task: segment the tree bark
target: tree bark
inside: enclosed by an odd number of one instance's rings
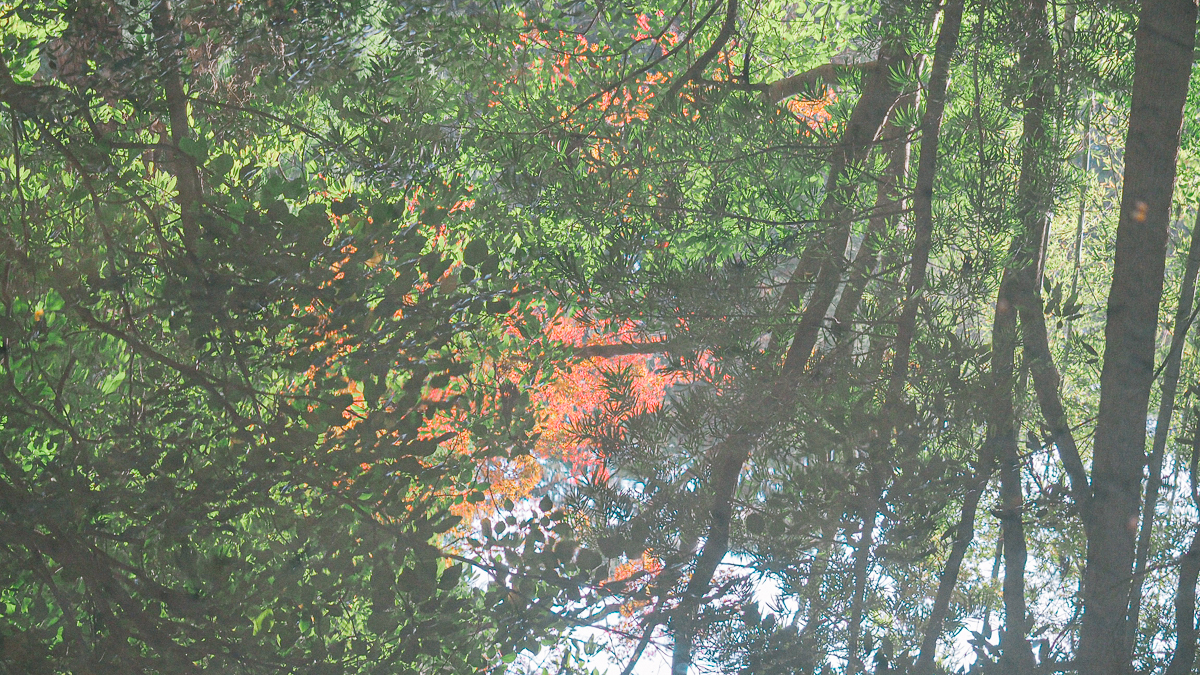
[[[762,93],[764,101],[771,103],[779,102],[798,94],[804,93],[818,85],[833,85],[837,80],[838,69],[852,70],[856,69],[860,70],[874,67],[877,64],[873,61],[859,64],[823,64],[801,73],[775,81],[766,86]]]
[[[906,139],[901,138],[891,141],[885,140],[884,147],[889,157],[889,164],[874,205],[874,209],[861,243],[852,263],[849,275],[835,310],[835,324],[847,329],[851,328],[857,310],[865,293],[866,286],[878,267],[878,251],[880,240],[895,221],[895,216],[902,208],[902,201],[898,191],[907,170],[909,151],[909,144]],[[907,133],[889,124],[888,128],[898,134]]]
[[[818,544],[804,589],[807,602],[807,608],[805,626],[800,635],[810,635],[819,624],[827,605],[822,594],[823,580],[828,568],[830,555],[838,529],[835,522],[829,521],[822,526],[821,539]]]
[[[1022,9],[1018,22],[1025,40],[1021,47],[1019,68],[1031,85],[1023,104],[1022,152],[1017,204],[1020,230],[1012,248],[1010,266],[1002,283],[996,321],[1001,340],[993,345],[993,369],[996,379],[994,422],[1000,478],[1000,507],[998,511],[1004,540],[1004,576],[1002,590],[1005,614],[1004,629],[1000,635],[1001,667],[1003,672],[1028,673],[1035,667],[1032,647],[1027,639],[1028,629],[1025,581],[1027,550],[1023,521],[1024,497],[1013,398],[1013,377],[1015,344],[1014,313],[1019,314],[1024,325],[1032,304],[1040,314],[1041,304],[1038,290],[1052,200],[1051,185],[1053,176],[1047,150],[1046,108],[1052,95],[1053,82],[1049,76],[1052,63],[1045,0],[1030,0]]]
[[[895,421],[895,414],[902,402],[916,330],[917,313],[925,283],[934,227],[932,207],[940,132],[945,107],[950,65],[956,50],[962,21],[963,0],[948,0],[944,7],[928,88],[928,99],[922,120],[920,154],[914,196],[914,237],[905,298],[898,321],[891,372],[885,397],[882,416],[887,426],[879,444],[881,452],[875,453],[869,489],[872,497],[863,515],[863,529],[856,546],[854,566],[854,593],[852,601],[848,643],[849,673],[861,672],[862,663],[858,657],[858,642],[861,630],[871,548],[879,504],[891,473],[890,459],[886,457]],[[888,464],[882,471],[878,467],[881,462]]]
[[[1163,458],[1173,416],[1185,340],[1191,325],[1197,275],[1200,270],[1200,209],[1190,237],[1188,257],[1185,266],[1177,308],[1174,319],[1172,341],[1164,366],[1160,400],[1148,473],[1146,491],[1137,543],[1126,634],[1126,640],[1132,653],[1136,648],[1136,638],[1145,573],[1147,566],[1159,492],[1162,482]]]
[[[943,571],[928,622],[923,633],[919,655],[913,671],[915,675],[932,675],[934,671],[934,660],[936,656],[936,648],[949,612],[951,597],[956,586],[964,557],[972,542],[975,531],[974,524],[979,503],[988,482],[992,460],[990,451],[985,449],[990,445],[985,442],[981,450],[974,483],[964,498],[960,520],[955,530],[954,542]]]
[[[1197,7],[1194,0],[1147,0],[1142,3],[1136,39],[1134,77],[1130,117],[1125,149],[1125,170],[1116,240],[1113,278],[1107,303],[1106,342],[1100,387],[1101,393],[1093,451],[1092,502],[1087,514],[1087,565],[1084,580],[1084,609],[1078,658],[1080,672],[1098,675],[1117,675],[1131,671],[1131,647],[1125,639],[1130,584],[1145,454],[1146,416],[1153,373],[1155,335],[1164,274],[1166,241],[1183,115],[1194,51]]]
[[[907,377],[912,345],[915,335],[917,311],[925,283],[934,227],[932,209],[940,131],[946,100],[950,64],[957,46],[962,20],[963,0],[947,0],[943,9],[943,20],[935,48],[935,54],[928,86],[928,99],[922,121],[921,145],[917,176],[913,199],[914,209],[914,238],[906,297],[899,317],[892,374],[889,383],[888,400],[898,401]]]

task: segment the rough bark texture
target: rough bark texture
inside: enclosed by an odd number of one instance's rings
[[[1168,224],[1183,114],[1194,50],[1197,6],[1193,0],[1147,0],[1142,3],[1136,39],[1134,79],[1112,284],[1108,298],[1100,401],[1093,451],[1092,502],[1087,515],[1087,565],[1084,581],[1084,609],[1078,657],[1079,671],[1091,675],[1113,675],[1130,672],[1131,647],[1124,638],[1145,454],[1146,416],[1153,376],[1155,332],[1163,282]]]
[[[1132,653],[1136,646],[1136,635],[1141,606],[1143,585],[1148,562],[1156,508],[1162,481],[1163,458],[1172,420],[1181,368],[1183,349],[1190,326],[1197,274],[1200,270],[1200,210],[1193,226],[1178,303],[1174,319],[1171,345],[1164,365],[1159,407],[1147,477],[1146,492],[1137,544],[1126,637]]]

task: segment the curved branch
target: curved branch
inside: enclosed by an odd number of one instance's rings
[[[675,81],[665,95],[663,100],[671,102],[684,86],[702,75],[705,69],[718,55],[720,51],[731,38],[736,25],[736,18],[738,5],[737,0],[728,0],[726,15],[721,29],[714,43],[688,69],[681,78]]]
[[[858,70],[869,71],[877,65],[876,61],[858,63],[844,64],[827,63],[797,74],[777,80],[765,86],[761,94],[766,103],[777,103],[796,95],[809,92],[818,85],[832,85],[836,83],[840,72],[851,70]]]

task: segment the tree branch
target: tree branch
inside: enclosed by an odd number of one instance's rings
[[[832,85],[836,83],[840,72],[851,70],[860,70],[869,71],[877,65],[876,60],[862,63],[844,64],[827,63],[797,74],[769,83],[762,91],[762,97],[766,103],[777,103],[796,95],[810,92],[818,85]],[[813,99],[819,99],[821,96],[814,96]]]

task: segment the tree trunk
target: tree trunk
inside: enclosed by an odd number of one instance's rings
[[[905,299],[898,322],[895,352],[887,399],[894,403],[898,402],[907,376],[912,345],[915,335],[917,310],[925,282],[934,226],[932,208],[941,125],[945,106],[950,65],[956,50],[962,21],[963,0],[947,0],[943,9],[942,25],[939,32],[928,87],[928,99],[922,121],[920,152],[916,182],[913,199],[914,211],[914,242]]]
[[[863,513],[863,529],[855,548],[853,592],[848,641],[849,674],[860,672],[863,665],[857,654],[862,623],[871,549],[879,504],[891,474],[890,460],[886,451],[895,422],[894,412],[900,407],[908,374],[920,298],[924,288],[933,234],[932,204],[941,124],[945,106],[950,64],[956,49],[962,21],[963,0],[949,0],[945,5],[928,87],[929,96],[922,122],[920,154],[914,197],[914,238],[905,298],[898,322],[891,373],[885,398],[882,417],[888,428],[880,437],[881,452],[875,453],[869,489],[872,497]],[[882,470],[878,468],[881,462],[888,464]]]
[[[851,267],[851,271],[835,311],[835,324],[850,331],[867,285],[879,264],[879,243],[889,229],[896,224],[898,214],[904,209],[904,197],[903,188],[909,165],[911,145],[908,129],[889,122],[884,132],[883,147],[888,157],[888,165],[877,189],[877,195],[867,229]],[[896,111],[911,107],[915,102],[915,95],[906,95],[897,103]]]
[[[851,219],[848,203],[854,188],[846,179],[847,169],[863,162],[880,135],[886,119],[900,94],[891,77],[891,69],[908,59],[900,46],[889,43],[882,48],[877,67],[867,76],[862,93],[850,117],[842,142],[834,149],[822,213],[831,224],[830,232],[821,243],[821,266],[814,291],[802,315],[777,382],[750,407],[777,410],[793,399],[840,280]],[[672,618],[672,625],[675,641],[672,654],[672,674],[685,675],[692,662],[697,616],[701,600],[710,588],[713,575],[729,549],[729,527],[732,514],[732,502],[742,467],[770,419],[761,409],[751,413],[756,420],[721,441],[713,451],[711,522],[708,535],[682,599]]]
[[[1086,214],[1087,188],[1085,184],[1080,190],[1075,234],[1071,249],[1072,261],[1072,273],[1069,297],[1077,297],[1079,279],[1082,265],[1082,246]],[[1083,167],[1085,174],[1085,179],[1091,175],[1091,133],[1093,98],[1089,96],[1085,113],[1084,131],[1082,140],[1083,146]],[[1066,338],[1070,339],[1072,332],[1072,321],[1068,318],[1066,322]]]
[[[837,523],[833,521],[827,521],[822,525],[821,539],[817,546],[813,561],[803,588],[807,607],[805,625],[800,634],[802,639],[812,635],[821,624],[821,619],[828,605],[823,595],[823,580],[828,569],[831,552],[834,546],[834,538],[838,531]]]
[[[1054,86],[1049,76],[1052,54],[1049,40],[1045,0],[1029,0],[1018,20],[1026,41],[1021,45],[1020,70],[1030,83],[1029,93],[1024,100],[1021,171],[1018,183],[1019,232],[1013,242],[1010,264],[1001,283],[993,334],[993,374],[995,385],[992,415],[989,419],[989,434],[995,443],[1000,475],[1000,507],[998,511],[1004,542],[1004,576],[1002,589],[1005,613],[1004,628],[1000,635],[1001,667],[1003,672],[1028,673],[1034,668],[1033,652],[1027,637],[1028,630],[1025,585],[1027,550],[1023,522],[1024,499],[1013,397],[1017,314],[1024,325],[1027,315],[1042,311],[1038,288],[1052,198],[1051,188],[1052,178],[1047,150],[1046,109]],[[1031,360],[1031,351],[1026,349],[1027,361]]]
[[[1176,625],[1176,648],[1164,675],[1188,675],[1192,673],[1196,655],[1197,629],[1195,620],[1197,579],[1200,574],[1200,531],[1193,534],[1192,540],[1180,563],[1180,576],[1175,603]]]
[[[1021,670],[1032,666],[1032,650],[1025,638],[1024,574],[1026,557],[1026,546],[1022,522],[1023,502],[1013,399],[1015,362],[1018,291],[1021,277],[1032,276],[1032,260],[1027,258],[1019,263],[1026,267],[1022,271],[1006,270],[999,290],[992,333],[992,401],[988,413],[987,443],[994,449],[990,453],[999,460],[1001,484],[999,516],[1003,541],[1004,578],[1002,588],[1005,616],[1003,629],[1000,634],[1001,658],[1007,669]]]
[[[1148,561],[1155,514],[1162,477],[1163,459],[1174,410],[1184,345],[1191,323],[1197,274],[1200,270],[1200,210],[1197,211],[1197,219],[1193,226],[1177,309],[1175,313],[1171,345],[1164,366],[1160,400],[1148,473],[1146,491],[1136,551],[1126,636],[1131,654],[1136,648],[1136,639],[1144,579]]]
[[[868,496],[865,502],[862,515],[862,529],[855,546],[853,562],[852,591],[848,629],[847,650],[848,659],[847,674],[852,675],[862,672],[864,665],[858,654],[864,613],[864,607],[871,549],[874,541],[874,535],[882,493],[877,478],[873,478],[867,486]]]
[[[799,322],[783,370],[785,377],[794,377],[804,370],[815,346],[828,309],[834,298],[845,267],[844,253],[850,237],[852,215],[849,207],[856,187],[848,179],[847,170],[863,162],[880,135],[885,121],[900,95],[891,76],[891,69],[906,62],[909,58],[900,46],[888,43],[882,48],[876,66],[865,78],[862,93],[847,123],[845,135],[832,154],[830,170],[826,184],[826,196],[821,208],[822,220],[830,225],[819,245],[818,256],[820,266],[809,303]]]
[[[199,235],[197,214],[201,201],[201,188],[199,175],[195,161],[180,149],[180,142],[191,135],[188,117],[188,102],[183,84],[181,66],[181,35],[172,15],[171,4],[166,0],[156,0],[150,4],[151,23],[159,58],[163,68],[162,79],[174,156],[170,164],[177,183],[177,199],[180,209],[180,223],[185,251],[194,253],[196,240]]]
[[[1145,454],[1146,416],[1153,375],[1155,333],[1165,267],[1165,247],[1184,107],[1194,51],[1197,7],[1194,0],[1147,0],[1142,3],[1136,39],[1134,80],[1128,133],[1125,148],[1125,173],[1116,239],[1113,278],[1107,303],[1106,342],[1100,387],[1101,393],[1093,451],[1092,501],[1085,520],[1088,535],[1083,614],[1078,659],[1080,672],[1098,675],[1118,675],[1131,669],[1131,647],[1125,639],[1131,574]]]
[[[1194,533],[1189,547],[1180,562],[1179,582],[1175,602],[1176,624],[1176,648],[1164,675],[1187,675],[1192,672],[1195,661],[1197,641],[1197,628],[1195,619],[1197,579],[1200,574],[1200,527]],[[1196,501],[1196,467],[1194,458],[1191,470],[1192,495],[1194,506]],[[1200,452],[1200,433],[1194,433],[1192,445],[1193,458],[1197,457]]]
[[[979,466],[977,470],[974,483],[965,496],[951,551],[943,570],[928,622],[925,628],[917,661],[913,671],[915,675],[932,675],[934,671],[934,662],[938,640],[941,636],[945,621],[949,613],[951,597],[956,586],[963,559],[973,540],[975,531],[974,524],[979,503],[987,484],[990,471],[984,468],[991,464],[990,451],[981,448]],[[985,441],[984,448],[988,445]]]

